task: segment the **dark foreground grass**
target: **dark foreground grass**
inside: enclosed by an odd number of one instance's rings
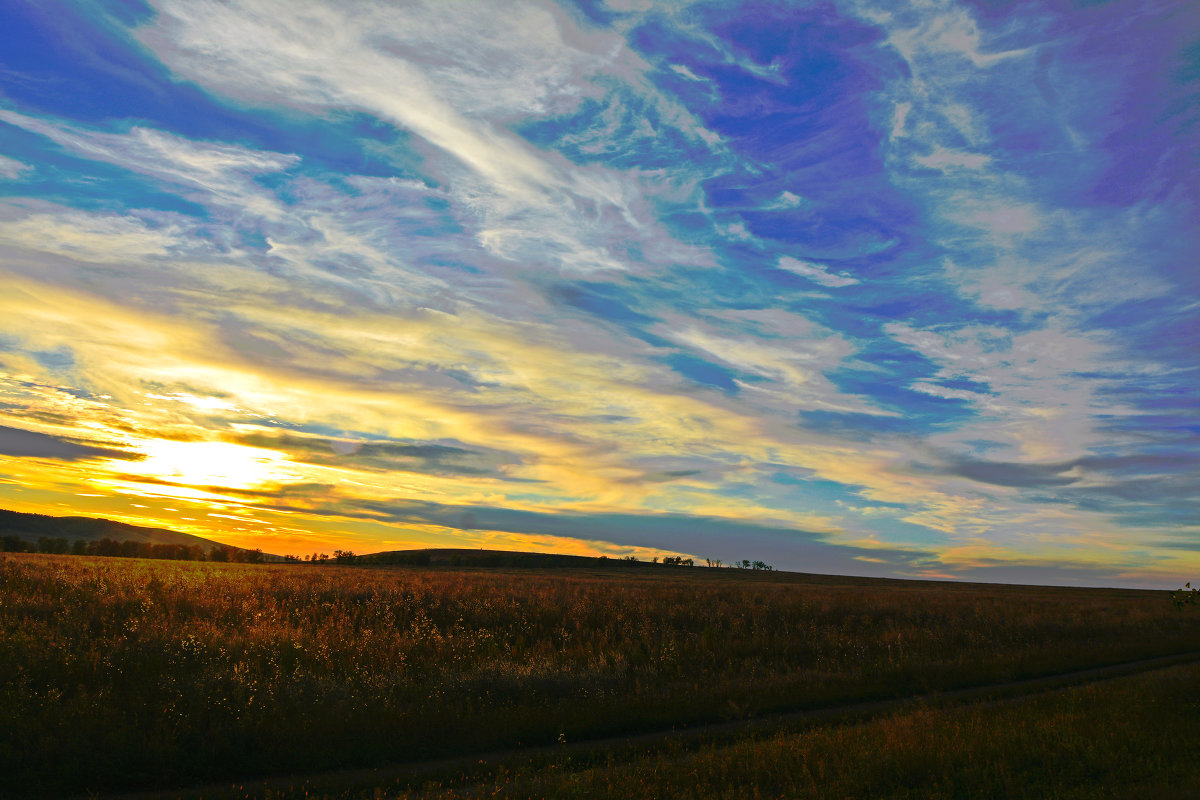
[[[586,798],[744,800],[748,798],[1072,798],[1200,798],[1200,666],[1190,665],[1055,692],[1028,699],[945,708],[921,708],[896,713],[864,723],[806,730],[685,751],[677,747],[631,760],[610,759],[602,765],[580,768],[576,759],[532,766],[512,765],[480,781],[458,786],[451,782],[429,783],[415,790],[387,786],[312,796],[334,798],[396,797],[453,800],[470,797],[531,798]]]
[[[1006,680],[1200,648],[1200,615],[1175,610],[1166,592],[917,584],[700,569],[669,569],[607,574],[214,564],[12,554],[0,559],[0,771],[8,794],[27,795],[181,786],[189,783],[405,761],[615,734]]]

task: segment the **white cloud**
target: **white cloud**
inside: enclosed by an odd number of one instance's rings
[[[799,208],[809,204],[811,201],[792,192],[785,190],[774,200],[763,207],[766,210],[781,210]]]
[[[889,34],[889,43],[910,61],[916,58],[943,57],[969,61],[974,68],[982,69],[1028,53],[1028,48],[987,51],[979,27],[969,10],[950,0],[917,0],[905,8],[900,4],[881,6],[877,4],[858,4],[860,13],[885,28]],[[916,19],[916,24],[905,24]]]
[[[989,156],[979,153],[974,153],[941,147],[936,147],[927,155],[913,157],[913,161],[922,166],[943,171],[955,169],[976,170],[984,169],[990,164],[991,160]]]
[[[944,399],[954,399],[979,402],[982,396],[980,393],[961,389],[954,389],[924,381],[916,381],[908,387],[914,390],[926,394]]]
[[[14,159],[0,155],[0,179],[16,180],[34,168],[29,165]]]
[[[946,264],[947,276],[952,283],[956,284],[960,293],[982,307],[1017,311],[1037,308],[1045,299],[1026,288],[1021,280],[1014,280],[1014,269],[1020,269],[1009,260],[1005,271],[990,269],[971,271],[958,267],[952,263]]]
[[[127,215],[96,214],[52,207],[31,214],[18,207],[0,205],[0,242],[20,248],[92,263],[131,263],[150,258],[164,257],[186,244],[185,234],[177,225],[167,224],[154,227],[141,219]]]
[[[826,267],[786,256],[779,259],[777,266],[782,269],[793,273],[826,287],[838,288],[861,283],[858,279],[843,273],[830,273]]]
[[[1145,262],[1146,232],[1155,228],[1155,209],[1097,207],[1049,193],[1060,174],[1071,182],[1095,166],[1100,154],[1087,152],[1063,108],[1051,106],[1043,91],[1036,91],[1037,57],[1055,48],[1038,16],[1017,15],[1000,29],[986,30],[973,10],[949,0],[914,0],[885,7],[862,3],[853,6],[861,16],[878,25],[909,68],[880,91],[881,98],[892,104],[892,132],[883,152],[893,181],[927,210],[932,242],[949,254],[945,277],[960,295],[984,307],[1055,316],[1064,327],[1104,307],[1167,293],[1171,287],[1151,270],[1129,266]],[[1058,136],[1060,151],[1039,152],[1047,174],[1029,167],[1032,154],[999,134],[1039,123],[1043,136]],[[1057,76],[1062,92],[1080,99],[1093,92],[1090,79],[1071,86],[1066,73]]]
[[[689,68],[685,65],[679,64],[672,64],[668,67],[677,74],[690,80],[699,82],[707,80],[697,75]]]
[[[743,405],[760,403],[760,413],[793,415],[796,410],[824,410],[870,414],[888,413],[873,406],[866,398],[841,391],[825,375],[841,367],[857,350],[845,337],[801,315],[778,309],[712,311],[703,320],[669,316],[654,330],[660,335],[694,351],[698,351],[741,372],[763,379],[739,384],[754,396],[743,399]]]
[[[1019,203],[998,198],[993,201],[965,195],[951,200],[955,210],[947,212],[946,217],[954,221],[978,229],[990,235],[1009,235],[1028,234],[1037,230],[1041,226],[1046,215],[1038,206],[1030,203]]]
[[[254,150],[237,145],[194,141],[150,128],[135,127],[125,133],[106,133],[32,117],[0,108],[0,120],[46,137],[80,156],[112,164],[209,195],[226,205],[267,218],[279,218],[282,213],[281,205],[264,189],[253,182],[256,176],[284,171],[297,164],[300,158],[296,155]]]
[[[928,380],[914,381],[909,387],[926,394],[966,401],[977,414],[970,420],[958,424],[952,432],[929,436],[930,443],[965,452],[972,441],[987,440],[1000,446],[992,455],[999,460],[1058,461],[1085,456],[1092,447],[1118,445],[1103,420],[1132,412],[1124,403],[1105,392],[1109,379],[1088,376],[1119,374],[1132,377],[1154,369],[1120,360],[1109,346],[1081,332],[1052,327],[1017,333],[991,326],[970,326],[922,329],[898,322],[885,325],[885,333],[938,365],[936,380],[966,379],[986,387],[980,391],[953,389]]]
[[[154,285],[169,293],[215,278],[245,286],[248,276],[232,276],[231,272],[253,273],[270,260],[272,272],[355,295],[367,294],[387,305],[409,305],[426,301],[445,286],[434,271],[414,268],[413,262],[436,245],[428,236],[412,240],[407,230],[444,224],[421,200],[438,194],[420,182],[345,175],[355,194],[291,170],[301,163],[298,156],[215,142],[198,142],[149,128],[136,127],[124,133],[103,132],[0,110],[0,119],[51,139],[79,156],[113,164],[147,176],[209,209],[209,220],[145,210],[131,210],[122,215],[72,210],[33,201],[8,208],[0,236],[33,254],[31,278],[39,270],[55,269],[43,256],[50,255],[97,263],[122,264],[124,276],[139,275],[142,292]],[[258,232],[267,243],[266,253],[238,241],[241,230]],[[266,174],[283,174],[282,195],[256,180]],[[120,273],[108,276],[120,283]]]
[[[341,109],[367,112],[411,132],[450,158],[430,158],[425,167],[443,178],[461,205],[478,216],[478,240],[495,255],[526,267],[551,266],[575,272],[625,270],[632,267],[620,257],[623,242],[666,239],[642,205],[662,176],[575,166],[555,154],[538,151],[505,129],[509,120],[565,111],[586,95],[600,92],[588,79],[602,69],[622,73],[644,89],[621,40],[612,34],[584,32],[561,12],[528,3],[359,3],[349,6],[257,0],[217,4],[161,0],[158,17],[139,37],[179,74],[242,102],[299,108],[321,114]]]

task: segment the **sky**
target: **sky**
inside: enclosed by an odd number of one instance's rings
[[[52,515],[79,514],[176,529],[272,553],[365,552],[435,546],[762,561],[794,571],[1002,582],[1169,587],[1200,578],[1200,9],[1194,2],[603,2],[208,0],[8,0],[0,33],[0,507]]]

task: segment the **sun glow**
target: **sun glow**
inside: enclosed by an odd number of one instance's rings
[[[135,475],[194,486],[216,486],[235,489],[252,489],[293,477],[285,455],[277,451],[222,442],[182,442],[166,440],[151,440],[140,445],[147,455],[143,460],[122,465],[125,471]]]

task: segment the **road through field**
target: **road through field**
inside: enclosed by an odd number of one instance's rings
[[[318,795],[385,785],[396,787],[431,779],[464,779],[469,785],[472,775],[482,775],[517,761],[527,764],[567,756],[581,759],[623,754],[632,758],[668,744],[717,743],[751,735],[759,735],[798,726],[857,722],[908,707],[972,702],[1009,702],[1025,699],[1041,693],[1153,671],[1200,660],[1200,651],[1192,651],[1025,679],[930,693],[819,708],[774,713],[681,728],[487,752],[429,761],[403,763],[381,767],[337,770],[319,773],[289,775],[232,783],[219,783],[162,791],[110,795],[111,800],[167,800],[171,798],[251,798],[271,794]]]

